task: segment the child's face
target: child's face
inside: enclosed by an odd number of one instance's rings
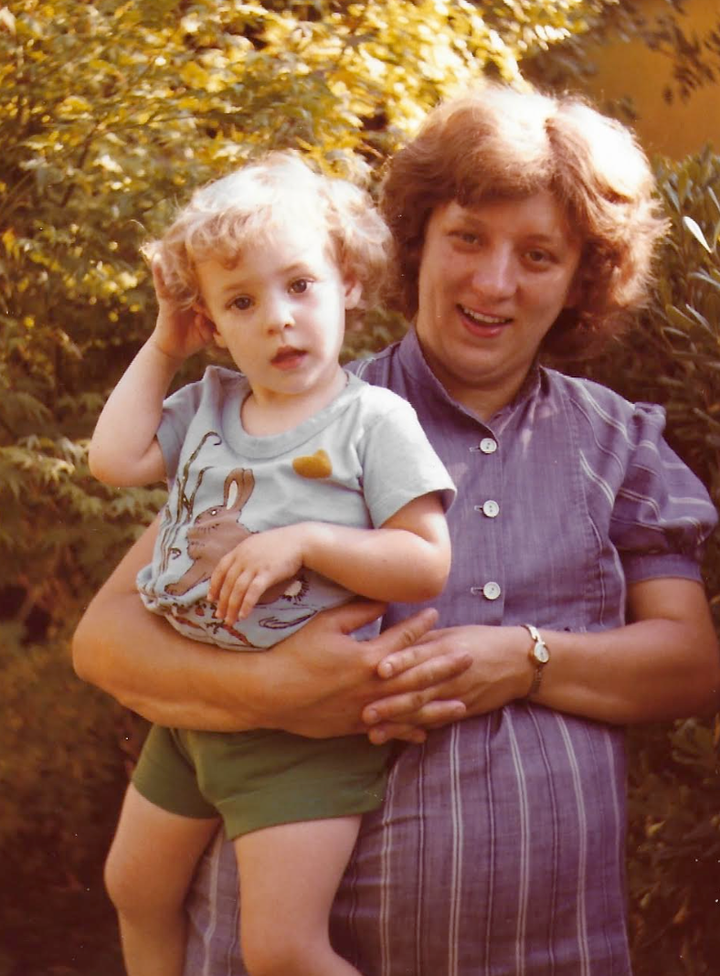
[[[338,358],[344,335],[345,311],[357,303],[359,287],[345,281],[332,256],[328,236],[316,226],[289,222],[271,231],[261,240],[244,249],[234,267],[228,268],[222,262],[212,259],[199,262],[197,271],[205,312],[215,325],[217,344],[229,350],[237,366],[248,378],[257,402],[264,404],[317,392],[337,381]]]

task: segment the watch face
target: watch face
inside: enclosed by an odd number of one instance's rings
[[[535,644],[533,651],[533,655],[536,661],[541,664],[546,664],[549,660],[549,654],[547,649],[548,648],[541,644]]]

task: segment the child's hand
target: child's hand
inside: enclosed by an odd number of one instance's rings
[[[158,306],[158,314],[152,338],[158,349],[170,358],[182,361],[199,352],[213,341],[214,329],[212,322],[196,307],[180,310],[168,292],[163,277],[160,256],[154,256],[151,267]]]
[[[209,600],[217,603],[215,616],[231,626],[238,620],[247,617],[263,594],[272,585],[291,578],[298,572],[303,564],[304,547],[308,534],[307,525],[300,524],[272,529],[251,535],[223,557],[215,568],[210,581]]]

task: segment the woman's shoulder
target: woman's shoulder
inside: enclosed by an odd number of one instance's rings
[[[659,404],[640,401],[632,402],[610,388],[594,380],[570,375],[547,367],[543,370],[547,392],[551,398],[560,398],[581,424],[587,425],[596,431],[605,428],[626,436],[633,441],[641,430],[653,427],[661,434],[665,427],[666,415],[664,408]]]
[[[347,364],[345,369],[372,384],[382,384],[389,374],[397,359],[400,351],[401,341],[399,340],[390,344],[380,351],[365,355]]]
[[[414,413],[414,408],[402,396],[383,386],[376,385],[368,378],[363,378],[354,370],[348,369],[349,381],[348,387],[349,391],[354,397],[363,410],[371,414],[381,416],[392,410],[397,410],[408,413]]]

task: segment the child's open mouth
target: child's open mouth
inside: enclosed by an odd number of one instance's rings
[[[280,348],[271,361],[272,365],[282,370],[287,370],[297,368],[303,361],[307,354],[302,350],[292,347],[287,346]]]

